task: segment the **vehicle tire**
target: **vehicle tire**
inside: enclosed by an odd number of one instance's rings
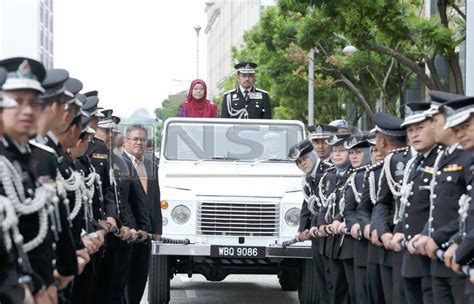
[[[295,270],[281,270],[278,275],[280,285],[283,291],[294,291],[298,290],[298,283],[299,279],[298,276],[298,272]]]
[[[304,259],[301,265],[301,270],[300,275],[301,275],[298,286],[298,296],[300,304],[309,304],[318,302],[318,296],[316,278],[315,266],[312,259]]]
[[[170,260],[167,256],[153,255],[152,254],[151,259],[149,274],[148,287],[148,300],[150,304],[164,304],[170,302]]]

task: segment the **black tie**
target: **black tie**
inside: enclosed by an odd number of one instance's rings
[[[244,90],[244,98],[246,102],[247,104],[249,100],[249,92],[246,88],[246,90]]]

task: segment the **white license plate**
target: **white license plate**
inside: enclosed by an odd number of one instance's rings
[[[265,247],[259,247],[237,246],[229,246],[211,245],[211,257],[217,257],[240,258],[265,258]]]

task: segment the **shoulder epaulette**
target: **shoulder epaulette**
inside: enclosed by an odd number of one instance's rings
[[[410,147],[408,146],[404,146],[406,147],[398,148],[394,149],[389,151],[389,153],[397,153],[404,152],[408,151]]]
[[[373,165],[364,165],[366,166],[361,166],[357,168],[354,169],[355,173],[356,172],[364,170],[369,170],[367,169]]]
[[[50,147],[46,145],[39,143],[32,139],[32,140],[29,141],[29,144],[36,147],[40,149],[48,152],[54,155],[56,155],[56,151]]]
[[[254,89],[264,93],[268,94],[268,92],[264,90],[259,88],[256,88]]]
[[[323,160],[323,163],[330,167],[334,167],[334,164],[326,160]]]
[[[384,161],[379,161],[381,162],[378,162],[374,164],[368,166],[366,170],[368,171],[372,171],[382,167],[384,163]]]
[[[236,90],[236,88],[229,90],[225,92],[224,91],[224,95],[225,95],[229,93],[235,92]]]
[[[325,170],[325,173],[335,170],[337,169],[335,168],[337,167],[333,166],[328,168]]]

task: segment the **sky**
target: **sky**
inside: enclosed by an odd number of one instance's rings
[[[170,1],[156,0],[54,0],[54,68],[66,68],[72,77],[79,79],[84,83],[84,92],[91,90],[99,90],[100,106],[114,109],[114,113],[123,117],[130,116],[138,107],[145,107],[152,116],[154,111],[168,95],[184,90],[188,90],[191,81],[196,78],[196,36],[195,25],[201,25],[199,41],[199,78],[206,80],[206,46],[207,38],[204,32],[206,25],[205,0],[174,0]]]

